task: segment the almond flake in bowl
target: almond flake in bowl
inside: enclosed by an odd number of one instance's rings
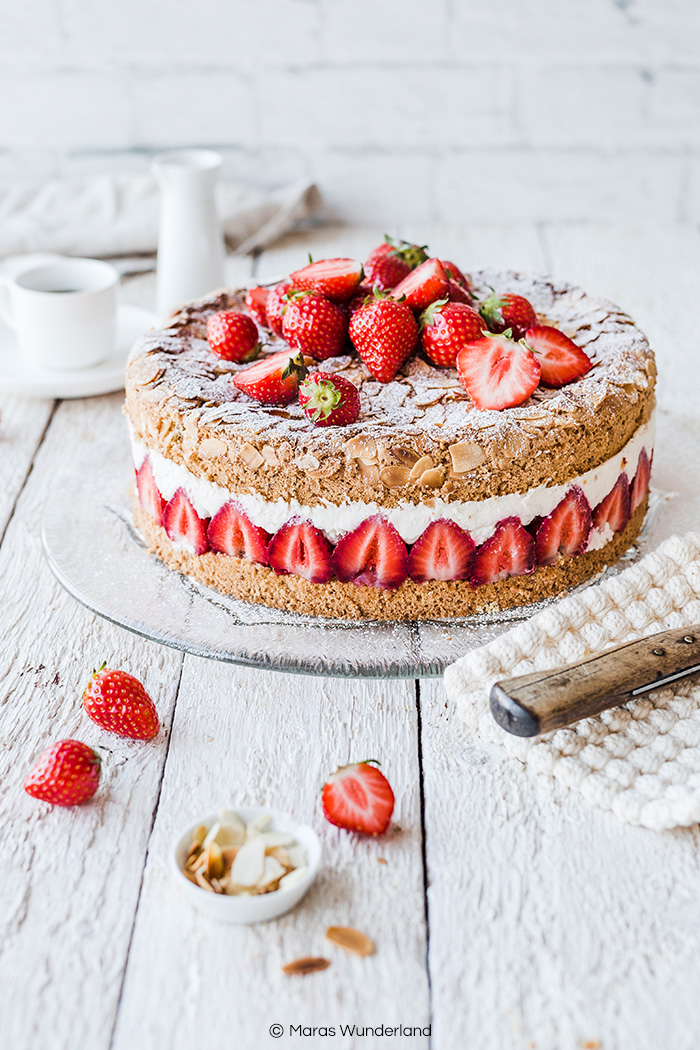
[[[320,866],[320,842],[311,827],[300,824],[287,814],[258,807],[242,807],[235,810],[224,809],[193,824],[180,836],[174,849],[173,860],[181,887],[196,907],[221,921],[246,924],[272,919],[287,912],[299,902],[310,886]]]

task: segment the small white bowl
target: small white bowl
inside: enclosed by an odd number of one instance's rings
[[[272,818],[271,830],[286,832],[294,836],[297,842],[306,849],[308,870],[305,877],[293,887],[279,889],[265,894],[248,896],[228,895],[210,892],[192,883],[184,874],[183,870],[188,850],[193,838],[193,831],[201,825],[209,827],[218,819],[218,814],[214,813],[189,823],[178,839],[171,854],[171,863],[174,868],[178,884],[182,891],[196,908],[213,918],[223,922],[237,924],[250,924],[272,920],[285,914],[296,906],[309,889],[319,869],[321,860],[321,843],[312,827],[299,823],[289,814],[264,807],[230,807],[247,825],[258,816],[266,814]]]

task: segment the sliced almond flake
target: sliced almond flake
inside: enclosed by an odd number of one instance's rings
[[[393,445],[390,450],[392,455],[403,465],[411,468],[419,460],[420,456],[414,450],[402,445]]]
[[[303,846],[296,844],[293,846],[289,847],[287,851],[289,856],[290,862],[293,868],[300,868],[306,865],[307,861],[306,851]]]
[[[330,960],[322,957],[303,957],[282,966],[283,972],[287,975],[305,975],[324,970],[331,965]]]
[[[263,872],[256,885],[260,890],[269,887],[278,882],[286,873],[286,870],[276,858],[271,856],[265,856]]]
[[[441,393],[436,396],[427,392],[421,395],[416,395],[413,402],[417,407],[424,408],[430,407],[441,401],[445,394]]]
[[[222,848],[239,847],[244,844],[246,831],[244,826],[240,828],[236,825],[230,825],[221,825],[215,839],[216,843]]]
[[[282,865],[286,872],[291,871],[296,866],[292,864],[290,856],[287,850],[284,846],[275,846],[267,850],[267,855],[274,858]]]
[[[233,846],[226,846],[222,848],[222,854],[225,866],[230,869],[235,859],[239,847]]]
[[[266,850],[279,846],[290,846],[295,844],[295,840],[293,836],[287,832],[275,831],[267,831],[260,834],[259,838],[264,842]]]
[[[224,872],[224,862],[221,849],[215,841],[212,841],[205,853],[206,874],[209,878],[221,876]]]
[[[435,464],[432,458],[428,455],[423,455],[414,465],[410,472],[409,477],[412,480],[417,480],[427,470],[434,468]]]
[[[496,421],[492,419],[470,419],[469,421],[470,427],[479,430],[486,429],[494,426]]]
[[[246,835],[246,840],[249,841],[258,835],[263,833],[269,831],[272,823],[272,818],[270,814],[266,813],[262,813],[251,821],[247,826]]]
[[[297,457],[294,461],[301,471],[312,471],[317,470],[320,465],[320,460],[315,456],[309,452]]]
[[[203,849],[208,849],[211,843],[215,841],[221,826],[219,821],[215,821],[211,826],[208,831],[203,843],[202,842]]]
[[[258,837],[246,842],[238,851],[231,870],[230,880],[237,885],[249,887],[255,886],[263,875],[265,855],[265,844]]]
[[[280,879],[280,888],[291,888],[303,881],[307,874],[308,868],[304,865],[293,870]]]
[[[364,957],[375,953],[375,947],[373,941],[365,934],[355,929],[347,927],[329,927],[326,933],[326,938],[336,945],[343,948],[347,951]]]
[[[212,887],[209,882],[202,873],[196,871],[195,876],[196,883],[202,888],[210,892],[214,892]]]
[[[220,833],[216,836],[216,840],[220,846],[239,846],[245,841],[246,831],[246,826],[242,819],[235,813],[230,810],[223,808],[219,812]]]
[[[545,424],[540,422],[539,426],[536,422],[525,421],[521,421],[520,425],[522,429],[534,435],[541,435],[542,429]]]
[[[419,484],[431,488],[438,488],[442,483],[445,473],[445,467],[438,467],[427,470],[423,473],[419,480]]]
[[[379,474],[381,481],[389,488],[399,488],[404,486],[408,483],[410,471],[407,467],[395,466],[383,468]]]

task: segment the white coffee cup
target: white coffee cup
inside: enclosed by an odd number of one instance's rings
[[[0,313],[7,324],[15,330],[21,350],[29,358],[44,367],[57,370],[66,370],[90,367],[103,361],[113,352],[115,343],[115,326],[119,273],[112,265],[99,260],[76,258],[67,258],[22,271],[13,278],[0,277]]]

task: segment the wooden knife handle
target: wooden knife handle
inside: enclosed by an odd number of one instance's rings
[[[495,719],[504,730],[519,736],[534,736],[554,730],[599,713],[608,708],[621,705],[633,698],[634,691],[675,674],[681,675],[700,663],[700,624],[690,628],[669,630],[620,646],[561,669],[534,673],[497,682],[490,692],[490,708]]]

